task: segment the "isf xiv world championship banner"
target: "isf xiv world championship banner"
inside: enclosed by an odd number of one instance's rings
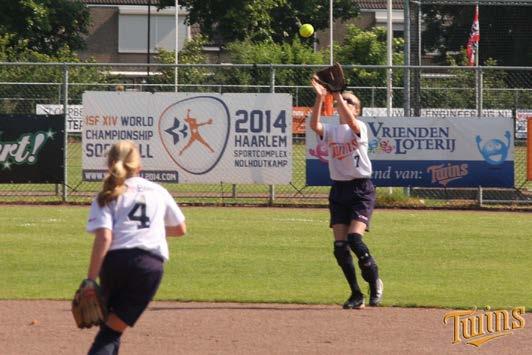
[[[102,179],[106,172],[106,162],[105,153],[115,141],[127,139],[137,143],[141,152],[143,168],[141,175],[149,180],[165,182],[200,183],[233,183],[288,184],[292,178],[292,128],[291,117],[292,97],[287,94],[237,94],[179,93],[89,92],[83,94],[83,116],[82,140],[83,150],[82,168],[83,179],[87,181],[97,181]]]
[[[514,187],[513,126],[513,119],[504,117],[476,118],[436,118],[432,117],[414,118],[397,117],[389,118],[361,117],[361,120],[368,126],[369,154],[373,167],[372,178],[376,186],[431,187]],[[310,130],[307,122],[307,156],[307,185],[330,185],[327,147],[317,139],[315,133]],[[323,122],[338,123],[337,117],[323,118]]]

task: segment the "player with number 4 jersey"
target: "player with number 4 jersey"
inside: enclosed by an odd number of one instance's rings
[[[92,204],[87,229],[90,233],[100,228],[106,228],[113,231],[113,236],[109,250],[138,248],[149,252],[165,260],[169,259],[169,254],[165,231],[166,226],[176,226],[184,222],[184,216],[168,191],[158,184],[137,176],[126,178],[124,183],[127,188],[119,199],[101,207],[96,200]]]
[[[92,203],[86,230],[95,234],[95,238],[87,278],[95,281],[99,275],[103,295],[109,314],[106,322],[102,324],[88,354],[118,354],[121,335],[128,326],[133,326],[155,295],[163,276],[163,263],[169,259],[166,236],[183,236],[186,232],[185,218],[181,210],[167,190],[161,186],[138,176],[141,166],[139,150],[132,141],[119,141],[111,147],[107,159],[109,174],[104,180],[102,189]]]

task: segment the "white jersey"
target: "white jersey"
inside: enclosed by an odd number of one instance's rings
[[[368,154],[368,136],[366,124],[359,120],[358,124],[360,128],[360,135],[358,135],[346,124],[323,124],[323,134],[322,141],[326,144],[328,151],[328,162],[331,180],[346,181],[362,178],[370,178],[372,173],[372,166]]]
[[[99,206],[96,199],[92,203],[87,226],[87,231],[91,233],[100,228],[106,228],[112,231],[113,237],[109,250],[137,248],[143,249],[160,256],[168,261],[169,255],[165,229],[166,226],[176,226],[186,221],[183,213],[167,190],[160,185],[139,177],[132,177],[125,181],[127,190],[115,200],[103,207]]]

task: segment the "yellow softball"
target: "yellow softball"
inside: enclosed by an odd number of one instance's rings
[[[299,33],[302,37],[307,38],[313,35],[314,31],[314,29],[312,25],[307,23],[308,24],[303,24],[299,29]]]

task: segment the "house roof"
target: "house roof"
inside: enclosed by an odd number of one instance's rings
[[[117,5],[115,6],[124,5],[147,5],[149,0],[82,0],[80,1],[88,5]],[[361,9],[366,10],[370,10],[387,9],[387,0],[354,0],[357,1]],[[392,5],[394,9],[403,9],[403,0],[392,0]],[[159,0],[151,0],[151,4],[155,6],[159,4]]]
[[[386,0],[357,0],[358,6],[359,4],[360,9],[365,10],[374,10],[387,9],[387,5],[388,1]],[[404,0],[392,0],[392,5],[393,9],[399,10],[404,8],[403,3],[404,5]]]
[[[114,5],[118,6],[123,5],[144,5],[144,6],[148,5],[149,0],[81,0],[81,2],[87,5]],[[159,4],[159,0],[151,0],[151,6],[155,6]]]
[[[80,0],[84,3],[88,5],[147,5],[149,0]],[[369,10],[380,9],[387,9],[387,0],[354,0],[357,1],[361,9]],[[403,9],[403,0],[392,0],[392,5],[394,9]],[[152,5],[158,5],[159,0],[151,0]]]

